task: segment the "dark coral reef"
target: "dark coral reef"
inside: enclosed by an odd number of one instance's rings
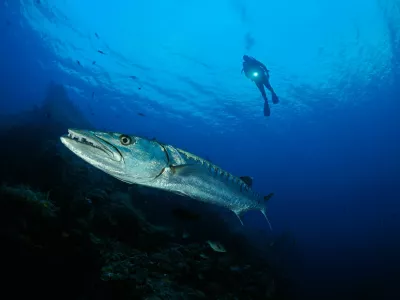
[[[252,237],[245,232],[238,222],[227,213],[214,207],[191,202],[184,198],[139,187],[126,185],[89,166],[60,145],[59,138],[70,127],[92,128],[80,111],[69,101],[66,90],[61,86],[51,82],[43,105],[15,116],[3,116],[0,131],[1,144],[0,195],[0,232],[2,251],[0,258],[3,274],[3,298],[35,297],[61,299],[277,299],[288,299],[292,286],[286,268],[281,263],[283,250],[291,246],[290,238],[274,237],[265,233],[256,233],[259,239],[256,247]],[[214,243],[222,245],[222,252],[213,250]]]

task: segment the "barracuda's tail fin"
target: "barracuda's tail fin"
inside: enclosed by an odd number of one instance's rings
[[[267,210],[266,204],[269,199],[275,194],[271,193],[269,194],[263,198],[264,200],[262,204],[258,209],[263,214],[268,223],[270,230],[273,231],[272,228],[271,224],[267,216],[266,210]],[[244,226],[244,224],[242,220],[242,217],[245,212],[244,210],[235,210],[233,211],[239,220],[242,226]],[[253,209],[256,210],[258,210],[257,209]]]
[[[260,210],[264,216],[268,223],[270,229],[272,232],[272,227],[270,222],[267,216],[266,211],[267,210],[266,203],[274,194],[275,193],[271,193],[266,196],[264,196],[264,201],[263,205],[260,209]]]

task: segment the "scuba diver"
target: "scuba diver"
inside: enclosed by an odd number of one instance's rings
[[[264,100],[265,100],[264,105],[264,116],[270,116],[270,110],[264,86],[271,92],[272,96],[272,103],[277,104],[279,100],[271,85],[269,81],[269,71],[266,66],[254,58],[244,55],[243,58],[243,64],[242,73],[244,72],[247,78],[248,78],[254,82],[260,91]]]

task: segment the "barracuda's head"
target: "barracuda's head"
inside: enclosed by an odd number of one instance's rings
[[[78,156],[95,167],[127,183],[133,183],[146,184],[159,176],[168,165],[168,157],[162,145],[158,142],[135,136],[116,133],[109,133],[96,131],[80,130],[73,130],[69,129],[67,135],[61,137],[61,142],[68,148]]]

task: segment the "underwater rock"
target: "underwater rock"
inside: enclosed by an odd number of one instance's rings
[[[48,193],[42,193],[38,191],[34,191],[28,187],[22,185],[13,187],[9,186],[3,184],[0,188],[0,198],[3,202],[6,201],[12,201],[12,205],[27,206],[32,210],[33,209],[38,212],[44,217],[55,217],[58,209],[51,200]]]
[[[53,217],[54,221],[61,222],[57,229],[59,238],[55,239],[54,234],[44,230],[37,229],[46,235],[40,245],[42,251],[53,248],[52,244],[58,240],[71,242],[82,251],[97,252],[86,259],[96,259],[88,264],[98,265],[99,270],[93,272],[91,281],[96,282],[96,291],[90,289],[88,293],[120,294],[119,299],[184,299],[236,299],[262,299],[273,278],[267,265],[259,260],[255,266],[250,260],[248,264],[242,266],[233,258],[220,260],[221,254],[213,251],[204,243],[193,243],[186,245],[171,243],[170,237],[163,229],[157,233],[165,238],[149,251],[146,240],[158,229],[154,226],[151,231],[147,230],[142,234],[131,236],[133,241],[128,240],[129,236],[119,235],[136,223],[138,232],[143,232],[140,226],[149,227],[143,222],[147,222],[136,210],[131,203],[126,203],[129,199],[123,193],[108,198],[109,206],[106,201],[93,208],[91,214],[82,217],[78,205],[68,208],[61,203],[59,215],[66,215],[63,210],[67,209],[69,218],[58,220]],[[16,192],[15,188],[6,187],[1,191],[6,191],[10,194],[24,195],[28,200],[29,205],[37,205],[44,194],[22,188]],[[37,245],[36,238],[25,234],[23,238],[26,245]],[[110,231],[108,221],[103,217],[107,215],[115,220],[114,230]],[[113,206],[112,201],[119,201],[126,204],[117,203],[114,207],[123,207],[124,209],[108,209]],[[121,222],[121,218],[128,220],[128,216],[132,219],[129,223]],[[77,217],[81,218],[81,222],[74,221]],[[106,222],[103,227],[99,222]],[[237,268],[233,273],[231,267]],[[269,298],[274,299],[273,292]],[[40,226],[49,226],[44,223]],[[72,250],[67,248],[67,253]],[[80,272],[78,267],[75,272]],[[64,272],[63,268],[58,272]]]
[[[13,184],[28,183],[42,190],[50,190],[62,182],[62,177],[63,162],[59,154],[59,135],[63,133],[68,128],[72,126],[87,126],[92,127],[79,110],[70,100],[64,87],[51,81],[46,91],[46,96],[41,106],[37,106],[30,110],[21,112],[17,114],[1,116],[0,137],[2,144],[0,150],[0,154],[2,158],[0,162],[0,182],[6,182]]]
[[[85,125],[89,128],[93,127],[76,105],[70,100],[66,90],[63,85],[57,84],[53,81],[48,84],[45,98],[43,102],[42,106],[39,107],[39,111],[51,116],[51,120],[54,124],[58,124],[58,128],[64,128],[64,130],[70,128],[86,128]]]
[[[222,219],[220,211],[201,204],[187,206],[183,197],[166,198],[171,196],[164,193],[135,188],[129,189],[124,185],[72,156],[69,152],[58,148],[58,137],[69,127],[90,127],[83,115],[70,101],[64,88],[51,82],[42,106],[20,114],[0,128],[0,136],[2,140],[1,155],[0,181],[9,183],[0,187],[0,236],[7,253],[6,258],[19,267],[12,266],[3,270],[6,274],[14,272],[10,286],[30,286],[30,296],[59,297],[56,293],[42,290],[44,286],[53,286],[64,294],[65,299],[134,299],[266,299],[277,299],[277,273],[260,253],[253,249],[236,219],[231,223]],[[185,240],[181,235],[174,237],[173,233],[176,228],[185,233]],[[222,247],[208,242],[220,241]]]

